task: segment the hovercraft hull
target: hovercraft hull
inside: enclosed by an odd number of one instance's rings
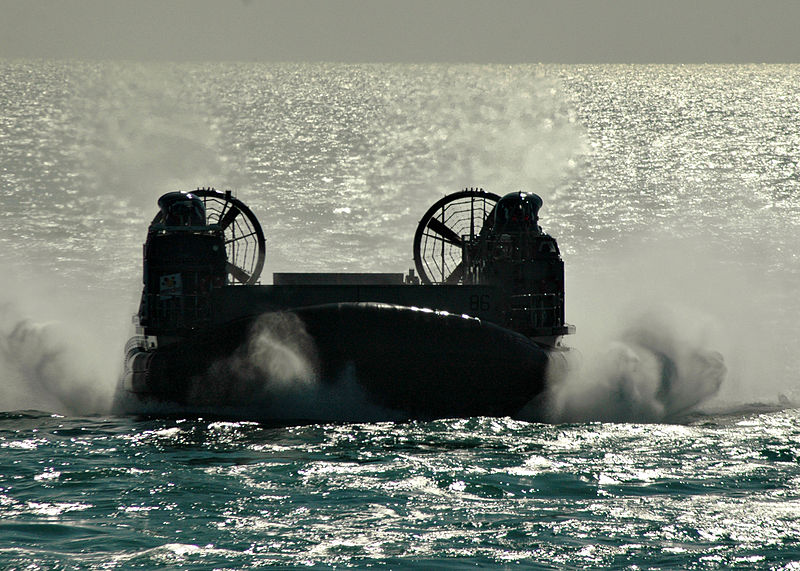
[[[242,318],[164,346],[149,348],[143,343],[129,351],[123,383],[127,412],[144,412],[155,403],[179,405],[184,412],[248,408],[250,416],[260,401],[268,411],[273,388],[310,382],[328,385],[354,380],[371,405],[393,412],[391,417],[430,418],[484,416],[513,416],[543,392],[548,375],[558,375],[563,370],[564,350],[542,346],[523,335],[474,317],[381,303],[337,303],[290,309]],[[319,409],[316,420],[337,417]]]

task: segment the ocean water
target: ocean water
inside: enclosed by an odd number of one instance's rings
[[[800,569],[800,394],[798,390],[800,282],[800,66],[538,66],[166,64],[0,61],[0,264],[0,569],[46,569],[453,568]],[[533,418],[481,418],[412,422],[345,422],[364,411],[361,395],[342,393],[335,403],[343,422],[288,426],[194,418],[143,419],[114,415],[109,407],[140,291],[141,244],[161,193],[201,186],[231,189],[256,212],[268,238],[265,284],[273,271],[404,271],[413,266],[411,240],[417,222],[429,205],[446,193],[477,185],[498,194],[527,189],[543,196],[542,226],[559,240],[567,270],[567,318],[579,328],[569,343],[583,355],[580,371],[549,391],[547,410]],[[668,403],[658,393],[653,350],[674,355],[681,371],[679,388]],[[331,400],[308,401],[308,387],[280,395],[324,412]],[[722,354],[727,372],[720,387],[710,381],[720,372],[703,355]]]

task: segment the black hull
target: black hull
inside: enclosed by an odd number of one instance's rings
[[[227,410],[248,410],[247,417],[269,416],[270,383],[286,385],[295,376],[333,387],[338,383],[355,381],[370,404],[387,411],[387,419],[489,416],[513,416],[543,393],[547,376],[563,374],[566,350],[543,347],[522,335],[480,319],[379,303],[341,303],[307,307],[240,319],[159,348],[148,349],[143,346],[130,350],[122,387],[127,412],[145,412],[155,404],[175,404],[183,411],[203,413]],[[344,419],[339,413],[327,415],[323,405],[314,420]],[[257,413],[262,401],[264,414]]]

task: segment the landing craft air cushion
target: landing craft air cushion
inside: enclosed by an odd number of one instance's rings
[[[254,349],[253,340],[265,335],[305,364],[301,373],[333,388],[344,378],[354,379],[371,403],[402,418],[514,416],[542,395],[547,380],[565,375],[570,349],[562,345],[562,337],[575,331],[564,319],[564,266],[556,240],[542,231],[538,223],[542,199],[534,193],[516,192],[501,196],[473,188],[445,196],[424,213],[413,239],[415,269],[404,273],[274,273],[272,285],[258,285],[266,251],[264,233],[253,212],[230,192],[201,189],[190,192],[171,192],[158,199],[159,210],[149,227],[144,249],[143,292],[135,320],[137,330],[126,346],[125,369],[118,392],[119,408],[128,413],[146,413],[176,406],[180,411],[261,418],[259,403],[269,410],[270,384],[297,373],[259,362],[270,357]],[[326,420],[322,409],[314,420]]]

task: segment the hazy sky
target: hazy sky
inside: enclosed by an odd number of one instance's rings
[[[554,63],[629,62],[715,63],[726,62],[800,62],[800,0],[393,0],[0,0],[0,57],[161,60],[395,62],[550,62]]]

